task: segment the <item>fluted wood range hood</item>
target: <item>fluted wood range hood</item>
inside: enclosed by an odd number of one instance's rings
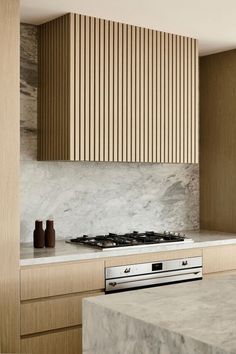
[[[198,163],[198,45],[197,40],[190,38],[76,14],[68,14],[40,26],[39,75],[38,160],[103,161],[170,163]]]

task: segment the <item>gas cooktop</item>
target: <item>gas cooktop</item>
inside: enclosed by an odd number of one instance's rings
[[[110,233],[107,235],[100,235],[92,237],[91,236],[83,235],[83,236],[71,239],[67,242],[75,244],[85,245],[99,248],[103,250],[122,247],[148,246],[159,244],[175,243],[184,242],[193,242],[193,240],[188,238],[183,234],[174,232],[167,232],[169,231],[160,232],[148,231],[141,233],[137,231],[133,231],[132,233],[120,234]]]

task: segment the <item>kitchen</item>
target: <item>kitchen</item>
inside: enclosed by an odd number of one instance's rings
[[[210,0],[199,5],[184,1],[178,6],[171,1],[117,3],[104,1],[96,2],[56,1],[0,0],[1,27],[0,42],[2,49],[0,94],[3,110],[1,116],[3,128],[0,133],[2,171],[1,188],[1,314],[0,353],[7,353],[149,353],[235,353],[236,349],[232,335],[234,307],[233,295],[236,265],[236,235],[234,194],[235,184],[234,60],[236,44],[233,35],[233,3],[227,10],[219,3],[215,8]],[[219,16],[223,16],[227,30],[221,32],[216,22]],[[57,234],[54,248],[54,232],[50,219]],[[189,311],[184,310],[185,303],[189,304]],[[223,307],[220,298],[226,299]]]

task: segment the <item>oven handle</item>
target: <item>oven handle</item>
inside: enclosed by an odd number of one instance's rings
[[[165,273],[166,274],[161,273],[149,274],[138,276],[125,277],[112,279],[106,279],[106,291],[110,291],[114,290],[118,287],[120,289],[131,288],[148,285],[155,285],[155,283],[159,284],[164,283],[191,279],[200,278],[202,277],[202,267],[192,269],[187,269],[176,271]]]

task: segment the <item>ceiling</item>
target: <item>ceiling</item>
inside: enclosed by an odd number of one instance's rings
[[[21,0],[21,22],[39,25],[63,14],[70,12],[83,14],[135,25],[191,37],[199,39],[200,55],[204,55],[236,48],[236,22],[235,18],[236,8],[236,0],[129,0]]]

